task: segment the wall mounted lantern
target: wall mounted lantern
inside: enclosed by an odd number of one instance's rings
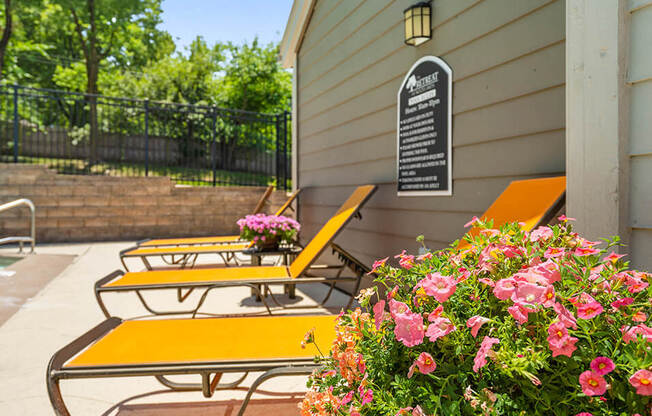
[[[404,10],[405,43],[412,46],[417,46],[432,38],[431,29],[431,9],[430,2],[421,2],[416,4],[415,4]]]

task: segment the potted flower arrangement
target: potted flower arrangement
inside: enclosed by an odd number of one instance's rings
[[[376,287],[362,291],[358,298],[363,308],[341,314],[336,322],[336,337],[328,355],[316,358],[324,367],[311,376],[308,383],[310,389],[300,407],[302,416],[331,415],[558,415],[593,416],[604,415],[650,415],[652,410],[652,329],[649,325],[652,295],[650,274],[628,270],[628,263],[611,249],[620,243],[617,238],[600,242],[588,241],[572,231],[571,219],[561,216],[560,224],[527,232],[514,222],[494,230],[491,223],[474,218],[470,224],[481,229],[477,236],[464,236],[469,245],[465,249],[449,248],[416,257],[405,252],[397,255],[399,267],[389,266],[387,257],[373,264],[377,284],[385,295]]]
[[[300,229],[299,223],[293,219],[288,217],[262,214],[257,214],[253,215],[248,215],[236,222],[240,228],[240,238],[247,241],[252,241],[259,250],[271,250],[278,249],[279,244],[284,242],[289,243],[293,241]]]

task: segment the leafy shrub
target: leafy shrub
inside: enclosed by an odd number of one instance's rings
[[[604,242],[591,242],[574,233],[568,218],[561,216],[561,224],[525,232],[515,222],[493,230],[491,221],[485,223],[475,218],[470,223],[480,230],[477,236],[465,235],[466,248],[453,247],[415,257],[404,252],[397,256],[399,267],[388,266],[388,257],[373,264],[379,286],[361,291],[358,298],[363,308],[341,315],[336,324],[336,338],[328,355],[318,359],[325,367],[312,375],[308,383],[310,390],[300,407],[303,416],[332,415],[649,415],[652,407],[652,329],[648,326],[651,300],[650,274],[627,270],[628,263],[615,253],[606,254],[619,240],[605,240],[606,249],[595,248]],[[376,288],[383,286],[386,298]]]

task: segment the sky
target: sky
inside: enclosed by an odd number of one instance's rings
[[[163,0],[162,5],[163,12],[161,28],[169,32],[177,45],[177,50],[181,51],[193,41],[197,35],[201,35],[211,45],[216,42],[224,42],[231,41],[238,44],[248,41],[252,41],[256,35],[263,44],[280,41],[282,37],[292,5],[292,0]]]

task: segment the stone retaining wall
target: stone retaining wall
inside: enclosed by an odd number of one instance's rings
[[[107,241],[114,240],[134,240],[152,237],[199,236],[238,233],[236,221],[253,210],[265,187],[195,187],[177,186],[167,177],[130,178],[99,176],[60,175],[43,166],[22,164],[0,164],[0,204],[20,198],[29,198],[36,206],[36,220],[37,242]],[[11,235],[28,235],[29,212],[27,207],[0,213],[0,238]],[[272,196],[265,212],[273,212],[286,200],[285,191],[275,191]]]

